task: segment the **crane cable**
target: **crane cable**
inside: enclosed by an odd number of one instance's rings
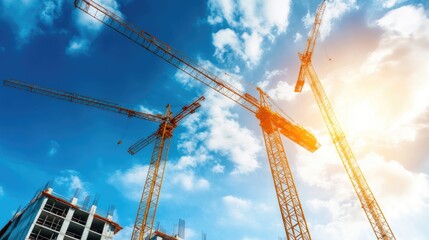
[[[130,120],[132,117],[130,116],[129,115],[124,129],[122,133],[120,138],[119,139],[117,143],[118,146],[122,144],[123,141],[122,140],[127,132],[128,128],[129,128],[129,124]]]

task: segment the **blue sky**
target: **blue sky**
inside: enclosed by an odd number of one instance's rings
[[[240,240],[277,239],[284,234],[260,129],[255,117],[218,94],[204,87],[125,38],[95,22],[74,8],[72,0],[0,0],[0,79],[13,78],[55,89],[64,90],[114,102],[131,109],[163,113],[169,102],[174,113],[203,94],[207,98],[202,108],[181,123],[173,138],[156,218],[167,231],[172,231],[180,217],[186,220],[187,240],[199,239],[203,230],[209,239],[235,239]],[[429,163],[427,143],[429,139],[429,64],[429,4],[425,1],[387,0],[365,1],[340,0],[328,2],[313,63],[365,175],[397,239],[429,239],[426,227],[429,217]],[[215,0],[199,1],[165,1],[99,0],[103,5],[108,6],[136,25],[171,45],[207,68],[227,72],[226,78],[235,77],[233,84],[257,96],[255,86],[261,86],[289,116],[313,132],[323,145],[313,155],[285,138],[284,143],[313,239],[375,239],[336,153],[308,85],[298,94],[293,92],[299,66],[298,51],[302,51],[319,1],[256,0],[248,1]],[[69,197],[80,187],[82,200],[86,194],[99,195],[99,208],[106,210],[113,204],[116,208],[115,219],[125,228],[115,239],[129,239],[153,146],[149,146],[134,156],[127,154],[127,147],[156,130],[157,124],[97,109],[13,89],[2,86],[0,90],[0,207],[0,225],[4,225],[19,206],[28,203],[34,193],[48,181],[52,181],[55,192]],[[120,138],[123,145],[115,145]]]

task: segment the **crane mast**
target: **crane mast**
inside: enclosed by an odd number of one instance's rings
[[[259,87],[261,103],[264,107],[255,115],[260,121],[260,125],[262,130],[270,167],[275,189],[277,194],[278,202],[282,219],[287,235],[287,240],[311,240],[310,234],[304,214],[295,185],[293,177],[286,155],[282,142],[280,132],[275,126],[275,120],[271,117],[269,104],[263,91]]]
[[[147,176],[144,186],[134,225],[131,240],[145,240],[147,236],[149,239],[152,235],[153,226],[160,194],[170,143],[174,130],[182,119],[188,115],[193,113],[201,106],[200,102],[204,100],[204,97],[200,97],[191,104],[184,107],[181,112],[172,117],[171,116],[170,106],[168,105],[165,115],[166,121],[161,123],[157,131],[145,139],[140,140],[140,141],[132,146],[129,151],[131,153],[131,149],[133,150],[132,154],[134,154],[141,149],[149,144],[154,139],[155,143]],[[137,148],[133,146],[138,145]]]
[[[349,145],[347,141],[344,133],[336,117],[328,98],[314,69],[311,62],[311,58],[315,45],[326,3],[324,0],[319,7],[315,18],[315,22],[307,42],[306,50],[304,54],[299,54],[301,61],[301,66],[295,90],[295,92],[300,92],[304,83],[304,78],[308,80],[314,96],[321,112],[326,125],[328,129],[334,145],[340,157],[351,182],[374,232],[377,238],[381,240],[392,240],[396,239],[363,174]]]
[[[313,153],[320,145],[312,134],[302,127],[278,113],[271,110],[266,101],[265,94],[260,89],[261,97],[261,102],[248,93],[244,93],[223,80],[218,76],[212,73],[199,65],[165,43],[159,40],[150,34],[135,27],[117,15],[92,0],[74,0],[75,7],[76,7],[144,48],[200,82],[230,99],[251,112],[260,120],[270,166],[286,235],[288,240],[311,239],[305,219],[303,211],[289,166],[280,136],[280,133]]]
[[[156,134],[157,135],[148,171],[136,217],[131,238],[133,240],[144,240],[151,237],[152,231],[162,184],[170,142],[174,128],[172,125],[166,122],[161,124]],[[170,119],[171,115],[170,106],[167,106],[166,117]]]

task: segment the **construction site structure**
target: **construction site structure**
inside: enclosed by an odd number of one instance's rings
[[[105,217],[99,215],[96,211],[98,207],[94,204],[90,206],[84,206],[78,205],[78,200],[76,196],[69,201],[53,192],[53,188],[47,188],[37,193],[27,206],[22,209],[17,211],[12,218],[0,231],[0,240],[19,240],[23,239],[28,240],[73,240],[77,239],[84,240],[112,240],[114,235],[119,232],[122,228],[119,224],[113,221],[109,212]]]
[[[179,219],[179,223],[177,231],[175,229],[172,234],[168,234],[166,230],[162,229],[158,224],[158,226],[154,232],[153,236],[149,239],[152,240],[184,240],[185,238],[185,220],[181,219]]]
[[[151,236],[162,185],[167,158],[171,140],[174,130],[178,125],[180,121],[190,114],[194,113],[201,105],[200,103],[205,99],[203,95],[192,103],[182,108],[180,112],[173,116],[169,104],[167,108],[165,115],[155,115],[136,111],[122,107],[114,103],[68,92],[50,89],[16,80],[7,79],[3,81],[4,85],[10,87],[56,98],[68,101],[90,106],[124,114],[130,117],[135,117],[160,123],[158,130],[153,133],[146,138],[143,138],[131,146],[128,150],[129,154],[134,154],[153,142],[155,143],[147,175],[137,213],[132,235],[132,239],[145,239]]]
[[[139,45],[210,88],[230,99],[251,112],[259,119],[263,134],[269,162],[282,219],[286,235],[288,240],[301,239],[307,240],[311,238],[298,195],[292,174],[281,139],[281,135],[285,136],[313,153],[320,145],[311,133],[290,119],[289,119],[277,109],[266,93],[259,88],[260,100],[248,93],[243,92],[221,78],[228,75],[224,73],[219,74],[215,74],[200,66],[196,62],[191,60],[167,44],[159,40],[149,33],[138,28],[129,23],[121,17],[92,0],[74,0],[75,7],[126,37],[135,43]],[[145,238],[138,238],[141,240]]]
[[[323,15],[326,7],[326,1],[324,0],[320,5],[317,11],[314,24],[308,39],[306,49],[304,53],[299,53],[301,64],[297,82],[295,88],[295,92],[300,92],[306,79],[309,83],[312,91],[321,112],[326,125],[328,129],[334,145],[340,157],[355,191],[360,201],[362,207],[366,215],[377,238],[381,240],[391,240],[396,239],[385,217],[364,176],[349,145],[342,129],[337,119],[327,96],[313,66],[311,61]]]
[[[168,235],[168,234],[163,232],[159,230],[155,230],[153,236],[149,239],[152,240],[183,240],[185,239],[178,237],[180,236],[175,235],[175,236]]]

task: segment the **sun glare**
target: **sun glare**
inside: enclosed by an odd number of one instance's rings
[[[344,130],[347,132],[348,136],[353,138],[356,137],[369,136],[373,135],[382,130],[384,126],[383,121],[382,111],[378,108],[376,103],[374,103],[367,101],[359,101],[352,104],[349,104],[347,108],[344,109],[342,114],[344,121],[343,119]]]

